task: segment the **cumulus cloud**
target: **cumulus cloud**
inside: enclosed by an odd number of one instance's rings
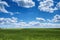
[[[16,23],[17,22],[17,18],[11,17],[13,18],[0,18],[0,24],[5,24]]]
[[[19,28],[24,27],[28,26],[28,24],[27,23],[22,21],[20,22],[18,22],[18,19],[14,17],[11,18],[0,18],[0,27],[7,28],[16,28],[21,27]]]
[[[42,23],[38,21],[32,21],[28,22],[20,21],[18,23],[18,19],[14,17],[10,18],[0,18],[0,27],[3,28],[60,28],[60,24],[48,23]]]
[[[59,10],[60,8],[60,2],[58,2],[56,6]]]
[[[47,19],[36,17],[36,20],[43,23],[44,22],[46,22],[51,23],[49,22],[54,23],[60,23],[60,15],[56,14],[52,19]]]
[[[0,18],[0,27],[7,28],[60,28],[60,23],[59,25],[60,21],[60,15],[57,15],[57,14],[52,18],[54,19],[49,20],[51,19],[46,20],[43,18],[36,17],[36,20],[38,21],[33,20],[35,21],[23,22],[25,21],[21,21],[19,20],[18,22],[18,18],[13,17],[11,18]],[[46,23],[44,22],[49,21]],[[43,22],[41,22],[42,19]]]
[[[14,3],[15,1],[18,5],[19,6],[27,8],[31,8],[31,7],[35,6],[35,2],[34,2],[31,0],[13,0]]]
[[[55,22],[60,23],[60,15],[55,15],[53,19],[52,18],[52,22]]]
[[[49,22],[60,23],[60,15],[58,15],[56,14],[53,18],[52,20],[48,20]]]
[[[40,1],[39,5],[40,4],[38,7],[39,10],[48,12],[52,13],[56,10],[58,10],[57,7],[54,7],[53,9],[54,3],[54,1],[52,0],[42,0],[44,1]]]
[[[20,22],[20,23],[16,24],[16,28],[60,28],[60,24],[54,24],[54,23],[40,23],[40,22],[32,21],[27,23],[26,22]],[[18,25],[18,24],[20,24]],[[18,26],[18,27],[17,27]]]
[[[9,12],[5,9],[5,7],[6,5],[8,7],[10,6],[6,3],[8,2],[2,1],[0,0],[0,12],[7,13]],[[4,6],[4,5],[5,5],[5,6]]]
[[[38,21],[36,22],[37,21],[32,21],[27,24],[30,25],[26,27],[31,28],[60,28],[60,24],[48,23],[42,23]]]

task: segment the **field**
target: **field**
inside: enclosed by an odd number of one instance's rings
[[[51,28],[29,28],[31,29],[27,28],[29,29],[0,29],[0,40],[60,40],[60,29],[58,28],[53,28],[55,29]]]

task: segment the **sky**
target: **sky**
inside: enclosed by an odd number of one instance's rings
[[[60,0],[0,0],[0,28],[60,28]]]

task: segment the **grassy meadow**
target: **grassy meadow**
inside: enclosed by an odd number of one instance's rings
[[[0,40],[60,40],[60,29],[58,28],[28,28],[24,29],[0,29]]]

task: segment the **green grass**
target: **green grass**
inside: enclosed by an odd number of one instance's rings
[[[45,28],[31,28],[33,29],[29,28],[31,29],[0,29],[0,40],[60,40],[60,29],[58,28],[54,28],[56,29],[50,28],[51,29],[47,28],[43,29]]]

